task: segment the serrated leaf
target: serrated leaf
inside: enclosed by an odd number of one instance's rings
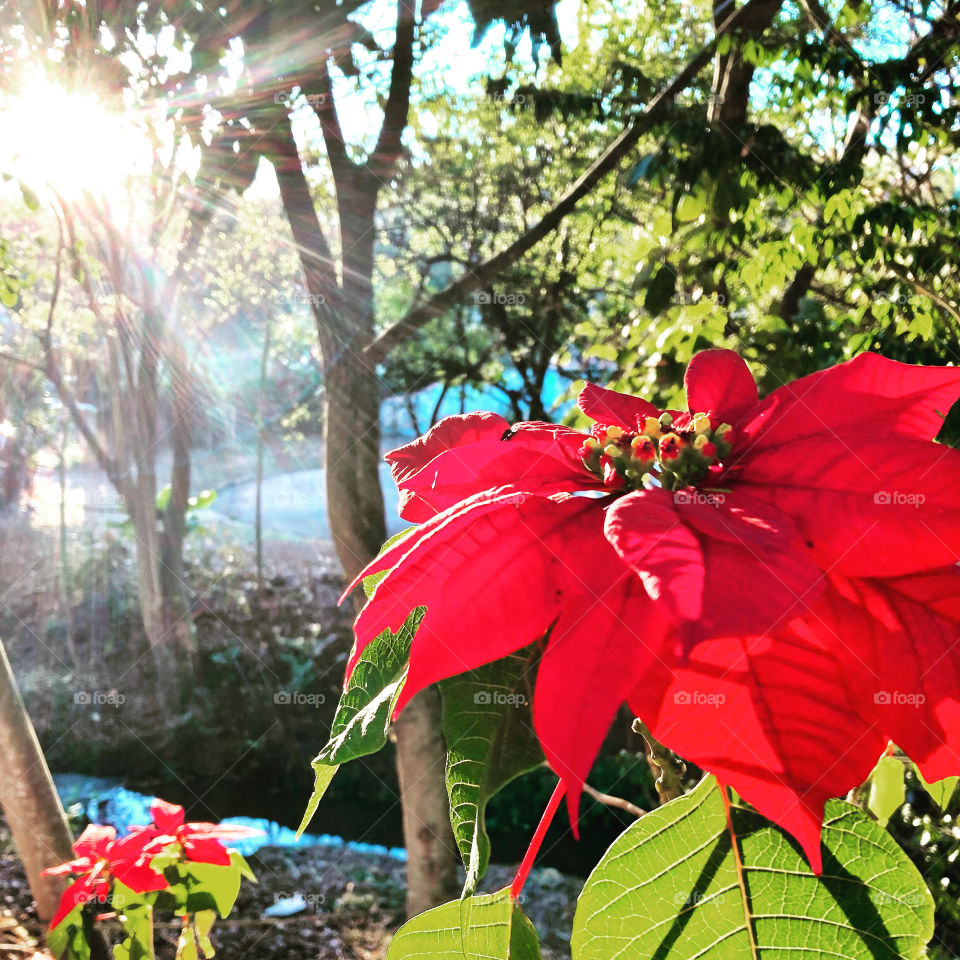
[[[377,751],[385,744],[394,706],[400,691],[408,662],[411,643],[425,612],[425,607],[416,607],[398,631],[385,630],[366,646],[341,696],[332,725],[328,742],[314,761],[330,765],[342,763]]]
[[[644,300],[644,309],[653,316],[659,315],[670,303],[675,292],[677,272],[670,264],[663,264],[648,284]]]
[[[490,844],[485,827],[485,811],[488,800],[514,778],[539,765],[545,759],[533,728],[530,704],[534,668],[539,646],[535,646],[440,683],[443,706],[443,732],[447,750],[446,778],[454,835],[466,868],[465,895],[472,893],[489,864]]]
[[[904,781],[905,768],[902,762],[893,756],[884,755],[880,760],[871,775],[867,806],[882,826],[886,826],[893,813],[905,802],[906,796]]]
[[[919,873],[888,833],[854,806],[838,801],[828,802],[823,831],[824,869],[820,879],[812,873],[797,843],[754,811],[734,805],[731,815],[743,869],[738,869],[719,789],[711,776],[692,791],[645,815],[616,840],[588,880],[579,899],[572,938],[573,960],[609,960],[613,957],[667,960],[721,960],[756,957],[766,960],[829,957],[833,960],[920,960],[933,933],[933,901]]]
[[[539,941],[534,927],[510,897],[509,890],[505,889],[493,894],[478,896],[446,904],[423,913],[404,924],[393,938],[388,949],[386,960],[404,960],[415,957],[437,960],[540,960]]]
[[[334,775],[341,763],[376,752],[385,745],[396,701],[401,690],[409,659],[410,645],[425,612],[425,607],[416,607],[397,633],[386,629],[365,647],[341,695],[328,741],[312,763],[315,775],[315,786],[297,832],[298,837],[305,831]],[[363,588],[369,598],[388,570],[363,579]],[[411,528],[392,537],[384,544],[381,553],[410,533]]]

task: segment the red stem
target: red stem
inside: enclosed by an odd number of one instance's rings
[[[560,780],[554,790],[510,888],[510,895],[512,899],[517,899],[521,893],[552,820],[565,794],[565,786]]]

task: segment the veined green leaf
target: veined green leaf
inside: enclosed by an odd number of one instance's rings
[[[443,732],[447,750],[446,777],[454,834],[466,868],[465,894],[472,893],[489,863],[490,845],[485,826],[485,810],[488,800],[514,778],[539,765],[544,759],[532,723],[530,700],[538,646],[533,646],[510,656],[444,681],[440,685],[443,702]]]
[[[406,960],[410,958],[430,958],[434,960],[540,960],[539,940],[533,926],[510,897],[509,890],[505,889],[493,894],[474,897],[440,906],[411,919],[394,936],[387,953],[387,960]]]
[[[802,957],[838,960],[920,960],[933,930],[933,901],[919,873],[887,832],[853,805],[837,801],[828,803],[823,831],[824,869],[821,878],[814,875],[795,841],[756,812],[735,804],[730,814],[741,858],[735,855],[719,788],[710,776],[693,791],[642,817],[615,841],[588,880],[579,899],[572,940],[574,960],[610,960],[615,957],[643,960],[798,960]]]

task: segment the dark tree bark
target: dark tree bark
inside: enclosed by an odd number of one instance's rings
[[[329,520],[333,542],[347,580],[351,579],[378,553],[386,537],[383,495],[379,479],[381,390],[375,360],[364,353],[374,339],[373,273],[378,192],[393,176],[408,115],[415,37],[414,5],[407,0],[397,0],[397,34],[389,93],[377,145],[364,165],[354,163],[347,154],[324,60],[310,83],[321,93],[316,104],[336,191],[341,250],[340,279],[316,212],[287,116],[271,119],[270,156],[275,166],[282,199],[299,254],[316,324],[324,365],[324,467]],[[445,750],[440,731],[440,702],[436,691],[428,691],[410,702],[395,727],[404,834],[408,854],[407,907],[410,916],[455,897],[457,857],[444,782]]]

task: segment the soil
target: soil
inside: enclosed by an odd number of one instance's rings
[[[256,885],[244,882],[232,915],[214,926],[212,940],[222,960],[382,960],[391,936],[403,920],[404,864],[394,858],[339,848],[313,847],[299,850],[266,848],[247,859],[259,879]],[[4,823],[0,820],[0,958],[49,958],[49,954],[37,946],[42,936],[22,867],[12,848]],[[533,870],[525,888],[523,906],[542,936],[544,960],[558,960],[569,957],[569,938],[574,908],[582,881],[549,868]],[[179,924],[157,924],[158,960],[173,960]],[[507,886],[516,867],[493,865],[484,879],[483,890],[491,891]],[[265,909],[292,897],[302,898],[307,908],[291,917],[264,917]]]

